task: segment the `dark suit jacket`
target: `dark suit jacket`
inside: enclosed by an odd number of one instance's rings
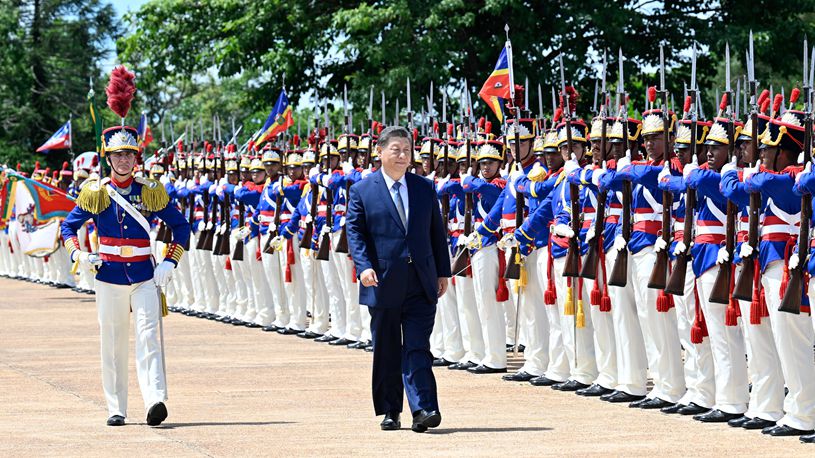
[[[371,307],[396,307],[402,304],[407,294],[408,256],[412,259],[429,303],[437,303],[438,277],[451,277],[449,253],[447,245],[446,228],[441,217],[437,194],[431,181],[409,172],[405,176],[408,193],[409,205],[407,231],[403,226],[380,169],[352,186],[350,190],[346,225],[349,247],[358,275],[368,268],[374,268],[379,281],[379,287],[364,287],[360,282],[360,303]]]

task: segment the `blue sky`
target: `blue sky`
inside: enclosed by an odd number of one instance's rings
[[[151,0],[110,0],[110,2],[113,6],[118,17],[121,18],[126,12],[137,10],[144,4]],[[109,46],[111,53],[102,65],[102,69],[103,73],[107,73],[118,63],[118,59],[115,53],[115,43],[111,42],[110,41]]]

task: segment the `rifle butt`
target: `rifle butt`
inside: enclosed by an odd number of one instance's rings
[[[336,253],[340,253],[345,254],[349,253],[349,249],[348,244],[346,227],[343,224],[337,245],[334,250]]]
[[[628,249],[623,249],[618,254],[607,283],[612,286],[623,287],[627,286],[628,257]]]
[[[329,261],[330,251],[330,238],[328,233],[324,233],[320,239],[320,243],[318,249],[316,257],[317,260],[325,261]]]
[[[234,253],[233,251],[232,260],[235,261],[243,261],[244,259],[244,241],[239,239],[236,243]]]
[[[517,247],[512,247],[510,254],[509,261],[507,262],[504,274],[504,279],[516,280],[520,279],[520,270],[521,266],[520,262],[515,261],[519,255]]]
[[[664,290],[667,294],[683,296],[685,291],[685,281],[687,273],[687,266],[689,258],[686,254],[682,254],[677,257],[674,267]]]
[[[313,226],[309,223],[304,231],[304,234],[299,243],[299,248],[306,249],[311,248],[311,240],[313,236]]]
[[[733,292],[732,297],[738,300],[748,301],[752,301],[753,297],[753,287],[755,278],[754,257],[743,259],[741,273],[736,279]]]
[[[647,287],[651,289],[664,290],[667,282],[667,273],[669,260],[667,250],[658,251],[656,258],[656,262],[648,283]]]
[[[460,247],[459,252],[453,260],[451,267],[452,272],[457,276],[466,277],[467,275],[467,268],[470,263],[470,257],[469,250],[465,247]]]
[[[709,299],[710,302],[722,304],[728,304],[730,300],[730,287],[732,270],[729,262],[724,264],[720,264],[712,289]]]
[[[579,266],[580,262],[580,256],[579,249],[576,245],[576,243],[570,243],[569,248],[567,252],[565,264],[563,274],[566,277],[570,277],[574,278],[579,276],[580,270]]]
[[[587,254],[581,270],[579,276],[583,278],[594,280],[597,278],[597,271],[599,259],[598,253],[598,249],[597,245],[593,244],[589,246]]]
[[[264,245],[262,252],[267,254],[271,254],[273,253],[273,249],[271,243],[272,239],[276,236],[276,234],[270,231],[267,237],[266,243]]]
[[[802,297],[802,270],[800,267],[790,271],[788,285],[779,307],[777,311],[798,315],[800,312]]]

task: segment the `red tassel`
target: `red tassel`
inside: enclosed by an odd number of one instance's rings
[[[290,265],[295,263],[294,253],[292,239],[288,239],[287,242],[287,257],[286,261],[287,265]]]
[[[732,297],[732,292],[734,288],[735,282],[735,270],[731,263],[730,285],[728,290],[730,298],[727,308],[726,312],[725,321],[725,326],[737,326],[737,318],[741,316],[740,308],[737,300]]]
[[[230,271],[232,270],[232,266],[231,261],[229,256],[227,256],[226,259],[225,266],[225,270],[229,270]]]
[[[695,318],[691,330],[691,342],[695,344],[700,344],[707,335],[707,329],[702,310],[699,302],[698,291],[694,284],[695,313]]]
[[[754,277],[754,281],[752,293],[750,316],[750,323],[753,325],[757,325],[761,324],[762,313],[761,312],[761,302],[763,298],[760,286],[760,269],[757,261],[753,260]]]
[[[499,265],[498,274],[499,274],[498,287],[496,291],[496,300],[499,302],[503,302],[509,300],[509,292],[506,279],[504,279],[504,273],[506,266],[506,262],[503,250],[497,250],[497,253],[499,261]]]
[[[769,312],[767,306],[765,291],[763,287],[762,287],[760,295],[760,316],[763,317],[769,317]]]
[[[670,310],[669,297],[664,291],[660,291],[656,301],[656,309],[658,312],[665,313]]]
[[[48,263],[49,261],[49,256],[46,256],[42,259],[44,259],[44,263]]]
[[[285,270],[285,275],[284,282],[287,283],[291,283],[292,281],[292,277],[291,264],[287,264]]]
[[[557,297],[554,279],[553,264],[553,260],[554,260],[551,249],[552,247],[551,236],[548,245],[547,280],[547,288],[544,294],[544,303],[547,305],[552,305],[556,304]]]
[[[262,259],[262,252],[261,250],[260,243],[258,243],[257,246],[256,250],[255,255],[257,261],[261,261]]]
[[[599,286],[599,282],[595,281],[592,289],[590,293],[590,304],[593,306],[599,306],[601,302],[602,298],[602,294]]]
[[[356,265],[352,266],[352,283],[357,283],[357,271],[355,266]]]

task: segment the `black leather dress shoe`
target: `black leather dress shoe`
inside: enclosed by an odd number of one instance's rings
[[[552,389],[559,391],[570,392],[574,392],[581,389],[587,388],[590,386],[579,382],[575,380],[569,380],[562,383],[556,384],[551,386]]]
[[[147,425],[152,426],[157,426],[161,424],[168,416],[168,412],[166,407],[163,402],[158,402],[151,407],[148,412],[146,420]]]
[[[297,336],[302,338],[309,339],[314,339],[323,335],[316,333],[315,333],[311,331],[305,331],[298,333]]]
[[[467,370],[471,368],[478,366],[474,363],[469,361],[466,362],[461,362],[453,364],[449,366],[448,365],[448,369],[453,370]]]
[[[593,384],[587,388],[577,390],[576,393],[581,396],[594,397],[598,397],[613,392],[613,390],[603,387],[598,384]]]
[[[364,348],[367,344],[367,342],[363,341],[357,341],[359,342],[354,342],[347,345],[346,347],[349,349],[364,349]]]
[[[243,325],[248,328],[260,328],[261,326],[261,325],[254,322],[247,322]]]
[[[380,424],[381,430],[385,431],[398,430],[401,428],[400,418],[400,414],[397,412],[386,413],[384,420]]]
[[[298,330],[286,327],[281,327],[283,328],[278,328],[277,332],[280,334],[285,335],[294,335],[303,332],[302,330]]]
[[[514,345],[507,344],[506,349],[507,352],[513,352],[515,348],[514,349]],[[521,353],[525,350],[525,346],[523,344],[519,344],[521,345],[518,345],[518,352]]]
[[[413,413],[413,423],[411,429],[415,432],[423,433],[429,428],[434,428],[440,425],[441,421],[441,416],[439,412],[434,410],[432,411],[427,411],[423,409]]]
[[[741,427],[745,429],[751,430],[755,430],[762,429],[775,426],[777,422],[759,418],[755,417],[757,418],[749,419],[742,423]],[[727,423],[730,424],[730,422]]]
[[[628,407],[631,408],[639,408],[645,403],[649,401],[650,399],[643,397],[643,398],[636,401],[630,403]]]
[[[660,409],[674,405],[671,402],[663,400],[659,398],[654,398],[642,403],[639,407],[642,409],[650,410],[655,409]]]
[[[694,416],[693,419],[698,421],[710,423],[724,423],[729,421],[744,416],[741,413],[737,414],[724,412],[718,409],[713,409],[706,413]]]
[[[607,395],[601,396],[600,399],[607,402],[614,403],[630,403],[637,402],[641,401],[645,399],[645,395],[636,395],[630,394],[626,392],[618,390]]]
[[[323,335],[314,339],[315,342],[328,343],[339,339],[340,338],[327,334]]]
[[[277,326],[273,325],[268,325],[270,326],[264,326],[262,329],[262,331],[267,332],[274,332],[278,330],[279,329]]]
[[[346,346],[350,344],[355,342],[351,340],[346,338],[340,338],[329,342],[328,341],[329,345],[336,346]]]
[[[660,412],[667,414],[677,414],[679,409],[685,407],[685,404],[676,403],[674,404],[666,407],[660,408]]]
[[[455,363],[455,362],[447,360],[446,359],[442,357],[443,358],[435,358],[432,363],[434,367],[442,367],[449,366]]]
[[[799,440],[803,443],[815,443],[815,434],[809,434],[807,435],[802,435]]]
[[[506,368],[493,368],[483,365],[480,365],[467,369],[468,372],[475,374],[485,374],[504,373],[508,372]]]
[[[119,415],[114,415],[109,418],[108,417],[107,422],[106,421],[107,426],[124,426],[125,424],[125,418]]]
[[[815,431],[811,430],[800,430],[789,426],[783,425],[776,426],[762,429],[762,433],[767,434],[771,436],[778,437],[796,436],[800,436],[809,435],[815,433]]]
[[[534,386],[552,386],[557,384],[564,383],[563,382],[550,379],[545,376],[541,376],[530,379],[530,384]]]
[[[373,344],[368,344],[370,345],[367,345],[362,349],[366,352],[372,353],[373,351]]]
[[[239,319],[235,318],[233,318],[229,323],[235,326],[241,326],[245,324],[245,322]]]
[[[727,422],[730,427],[738,428],[743,427],[744,424],[752,420],[751,418],[744,416],[742,416],[742,417],[730,420]],[[771,425],[765,425],[764,427],[769,426]],[[774,422],[772,422],[772,425],[774,425]],[[762,428],[759,429],[763,429],[763,427]]]
[[[503,375],[502,379],[506,381],[523,382],[529,381],[537,377],[524,371],[520,371],[512,374]]]
[[[678,410],[677,413],[681,415],[698,415],[712,410],[698,405],[692,402],[690,404]]]

